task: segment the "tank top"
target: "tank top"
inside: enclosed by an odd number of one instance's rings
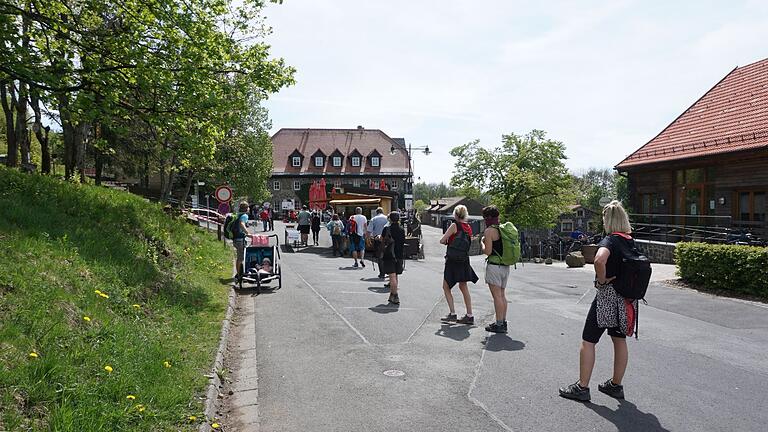
[[[462,229],[470,238],[471,240],[472,234],[472,230],[471,225],[465,222],[461,222],[457,227],[458,229]],[[451,244],[455,238],[458,233],[458,230],[457,232],[451,235],[448,240],[448,244]]]

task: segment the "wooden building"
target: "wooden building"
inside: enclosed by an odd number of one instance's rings
[[[766,236],[766,199],[768,192],[768,58],[755,63],[734,69],[655,137],[614,167],[619,173],[628,177],[632,210],[640,215],[667,215],[667,223],[709,226],[713,225],[749,229],[757,235]]]

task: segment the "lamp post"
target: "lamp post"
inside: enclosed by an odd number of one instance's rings
[[[427,145],[423,146],[418,146],[414,147],[409,143],[407,148],[408,170],[408,176],[405,183],[404,187],[405,191],[404,192],[406,204],[406,210],[410,211],[409,207],[406,202],[410,199],[412,204],[413,197],[412,176],[412,151],[414,150],[422,152],[426,155],[430,155],[431,151]],[[396,148],[393,143],[390,149],[390,154],[394,155],[398,152],[398,148]]]

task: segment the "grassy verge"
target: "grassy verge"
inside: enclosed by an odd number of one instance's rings
[[[228,290],[225,280],[231,273],[231,250],[208,235],[183,222],[169,217],[157,206],[127,193],[89,186],[70,184],[37,175],[24,175],[0,167],[0,430],[112,431],[135,430],[193,430],[202,419],[202,395],[217,343]]]

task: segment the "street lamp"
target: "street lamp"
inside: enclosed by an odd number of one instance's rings
[[[419,146],[413,147],[409,142],[407,156],[408,160],[408,174],[407,181],[405,185],[405,194],[411,194],[411,197],[405,196],[406,203],[408,199],[413,199],[412,192],[413,194],[412,181],[412,151],[414,150],[423,152],[425,155],[429,155],[431,151],[427,145],[423,146]],[[390,154],[395,155],[399,149],[392,144],[390,150]]]

